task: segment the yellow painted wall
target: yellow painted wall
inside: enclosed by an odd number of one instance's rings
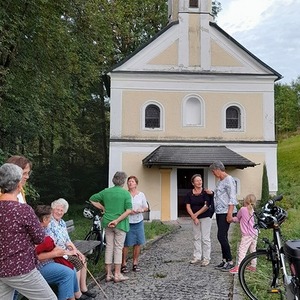
[[[177,39],[174,43],[161,53],[148,62],[149,65],[178,65],[178,41]]]
[[[256,93],[199,93],[205,103],[205,127],[182,127],[182,102],[184,98],[189,93],[181,92],[176,92],[136,91],[125,91],[123,95],[122,138],[135,138],[151,139],[155,138],[166,139],[175,139],[179,137],[181,140],[198,139],[239,140],[263,140],[263,117],[262,94]],[[167,113],[164,117],[165,131],[151,130],[142,130],[142,106],[150,100],[157,101],[162,105]],[[246,113],[245,122],[245,132],[229,132],[223,131],[223,107],[229,103],[240,103],[244,108]]]
[[[200,45],[200,37],[201,33],[199,23],[200,22],[198,13],[194,15],[190,15],[189,18],[189,33],[188,31],[189,37],[189,56],[190,54],[189,61],[189,65],[192,66],[200,66],[200,50],[201,52]]]
[[[263,166],[265,159],[264,154],[259,154],[244,153],[241,155],[258,164],[257,166],[253,167],[246,168],[242,170],[236,169],[227,171],[234,177],[238,177],[241,183],[239,195],[238,193],[237,197],[241,201],[247,194],[253,193],[259,200],[261,196],[261,187],[263,170]]]
[[[149,153],[124,152],[122,157],[122,161],[123,171],[129,176],[133,175],[137,177],[139,181],[138,189],[144,193],[148,202],[149,202],[151,211],[161,211],[161,181],[158,169],[156,168],[146,168],[142,166],[142,161]]]
[[[171,169],[160,169],[159,171],[161,175],[161,219],[162,221],[166,221],[170,220],[171,216],[170,205],[171,207],[171,201],[170,197],[171,193],[170,188],[170,179]]]
[[[212,39],[211,44],[211,62],[212,66],[217,67],[215,66],[222,67],[220,66],[226,67],[224,66],[236,67],[240,67],[244,66],[240,63],[240,61],[226,51],[218,44],[214,41]]]

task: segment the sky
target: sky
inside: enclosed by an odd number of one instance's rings
[[[222,6],[222,10],[218,15],[216,23],[224,30],[252,53],[265,63],[285,77],[278,82],[282,83],[286,83],[290,84],[292,80],[296,80],[300,73],[300,0],[219,0]]]

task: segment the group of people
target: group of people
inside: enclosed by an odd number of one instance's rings
[[[22,156],[12,156],[0,168],[0,289],[0,300],[7,300],[18,299],[19,293],[31,300],[38,300],[42,299],[49,300],[88,300],[93,298],[97,295],[87,289],[86,280],[86,267],[85,258],[70,241],[67,231],[63,226],[62,216],[66,211],[65,206],[66,200],[60,199],[53,202],[51,207],[47,205],[39,205],[34,209],[26,203],[24,186],[31,173],[32,164],[28,159]],[[58,291],[56,296],[50,286],[52,284],[57,285]]]
[[[23,187],[30,175],[32,165],[29,160],[21,156],[13,156],[0,167],[0,299],[5,300],[17,299],[18,292],[31,300],[37,300],[42,298],[46,300],[87,300],[92,299],[97,295],[88,289],[86,282],[87,273],[86,258],[76,247],[72,242],[69,236],[66,225],[62,218],[69,208],[68,202],[63,198],[53,201],[51,205],[39,205],[33,210],[26,202],[24,191]],[[236,185],[232,176],[228,175],[222,162],[216,161],[209,168],[218,180],[214,191],[203,188],[203,182],[200,174],[193,175],[191,181],[193,188],[185,197],[186,209],[192,220],[194,243],[194,256],[190,263],[194,264],[199,263],[204,267],[210,264],[211,246],[210,236],[213,215],[215,212],[218,230],[217,236],[222,252],[222,261],[215,268],[235,274],[238,272],[238,267],[248,250],[255,251],[257,238],[257,231],[253,227],[254,223],[253,214],[256,198],[252,193],[244,198],[244,206],[237,212]],[[90,201],[93,205],[103,211],[103,226],[106,230],[106,244],[105,257],[106,281],[122,282],[129,279],[125,274],[129,272],[127,261],[129,247],[133,247],[133,255],[132,272],[140,271],[138,261],[142,245],[145,243],[143,213],[148,210],[148,203],[144,194],[138,190],[138,179],[135,175],[127,177],[126,172],[116,172],[112,180],[114,186],[103,190],[91,196]],[[242,237],[239,248],[238,264],[234,265],[228,238],[229,227],[232,222],[240,222]],[[58,292],[56,296],[49,285],[54,284],[58,286]],[[128,189],[123,188],[127,178]],[[251,267],[255,270],[255,259]]]
[[[193,259],[189,262],[192,264],[200,263],[202,267],[209,265],[211,252],[211,241],[210,237],[211,231],[212,217],[214,213],[216,214],[217,230],[217,237],[221,247],[222,255],[222,261],[214,268],[234,274],[238,273],[239,265],[245,256],[248,250],[253,253],[256,248],[258,232],[254,227],[254,210],[256,202],[256,197],[252,194],[247,195],[244,200],[243,206],[237,213],[236,184],[234,178],[226,173],[224,165],[221,161],[214,161],[209,168],[217,179],[215,191],[203,188],[203,182],[200,174],[196,174],[192,176],[191,181],[193,187],[191,191],[187,193],[185,199],[186,209],[192,220],[194,247]],[[242,235],[238,254],[238,261],[236,265],[233,262],[228,236],[229,227],[232,222],[240,223],[241,235]],[[253,272],[256,267],[256,261],[253,260],[250,268]]]

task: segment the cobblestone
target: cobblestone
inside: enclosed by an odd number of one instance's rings
[[[127,275],[129,280],[121,283],[105,282],[103,277],[99,278],[98,281],[107,298],[104,295],[95,284],[91,284],[92,290],[97,290],[98,294],[95,300],[106,299],[112,300],[116,299],[153,300],[186,300],[190,299],[215,300],[241,300],[242,298],[237,287],[237,275],[234,275],[214,269],[214,266],[220,262],[221,256],[221,252],[219,244],[216,238],[216,225],[214,219],[212,229],[212,244],[211,263],[205,267],[201,267],[199,263],[193,265],[189,263],[193,256],[192,226],[189,219],[181,219],[178,222],[178,229],[162,238],[150,243],[146,245],[141,254],[139,265],[142,271],[138,272],[131,271]],[[128,265],[129,269],[133,268],[130,259]]]

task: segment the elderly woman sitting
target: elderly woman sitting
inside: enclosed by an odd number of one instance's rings
[[[39,260],[37,268],[49,284],[56,284],[58,287],[58,300],[87,300],[92,298],[83,296],[79,289],[76,273],[76,269],[74,268],[72,264],[63,258],[64,255],[69,254],[67,250],[55,246],[53,239],[49,236],[47,236],[42,243],[36,246],[36,252]],[[35,212],[40,221],[42,228],[46,228],[49,224],[51,219],[51,214],[52,210],[50,206],[46,205],[39,205],[35,208]]]
[[[74,265],[77,271],[77,277],[80,288],[83,295],[93,298],[96,297],[96,293],[89,291],[88,290],[86,282],[87,273],[86,264],[86,259],[84,255],[80,252],[72,242],[69,236],[65,221],[61,219],[68,210],[69,206],[68,202],[65,199],[61,198],[56,200],[51,203],[52,215],[50,223],[46,229],[46,234],[52,237],[56,246],[60,247],[63,249],[69,250],[70,255],[66,258]]]

